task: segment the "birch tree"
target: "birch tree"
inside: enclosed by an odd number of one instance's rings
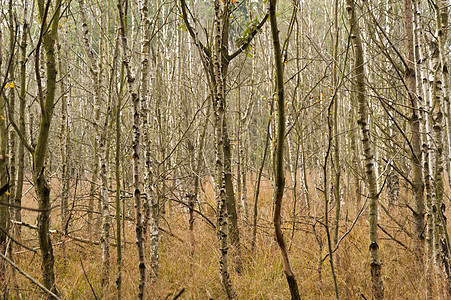
[[[436,27],[436,36],[438,41],[432,41],[430,45],[431,67],[433,74],[431,97],[432,104],[431,109],[431,115],[432,125],[435,147],[435,167],[434,172],[435,200],[432,204],[432,210],[434,226],[434,247],[435,261],[442,275],[444,282],[444,293],[449,297],[451,294],[451,267],[449,255],[449,240],[448,231],[446,226],[445,205],[443,200],[444,194],[444,153],[444,115],[443,108],[445,107],[444,102],[447,97],[448,75],[447,62],[444,56],[444,44],[446,40],[448,14],[447,1],[436,1],[434,4]]]
[[[84,1],[79,0],[80,15],[82,22],[82,32],[85,51],[87,53],[90,73],[94,92],[94,107],[95,115],[94,126],[96,135],[94,145],[94,168],[92,182],[91,184],[95,184],[99,167],[100,167],[101,189],[101,205],[102,225],[101,236],[102,262],[102,286],[104,290],[108,284],[110,264],[110,243],[109,239],[110,233],[110,218],[107,179],[107,173],[106,138],[106,133],[108,121],[108,111],[105,119],[102,133],[101,135],[100,117],[101,89],[101,62],[96,56],[90,41],[91,39],[89,32],[87,15]],[[92,222],[92,217],[87,221]],[[93,209],[91,203],[89,209]],[[93,199],[91,194],[91,201]]]
[[[224,86],[227,86],[227,76],[230,63],[239,55],[249,47],[254,37],[263,26],[268,18],[266,14],[261,21],[249,29],[247,34],[239,39],[238,47],[230,54],[230,21],[235,5],[234,1],[225,1],[223,5],[219,7],[220,11],[218,16],[221,20],[221,55],[220,60],[221,74]],[[228,216],[231,222],[230,226],[231,244],[237,248],[239,253],[239,233],[237,221],[235,198],[233,188],[231,162],[231,150],[228,125],[227,120],[224,118],[224,130],[222,130],[224,142],[220,147],[223,147],[227,203]],[[186,28],[198,49],[204,69],[206,75],[211,86],[211,93],[214,99],[217,88],[216,77],[214,73],[214,65],[211,50],[212,46],[201,41],[199,33],[197,31],[197,27],[191,24],[189,16],[189,9],[185,1],[181,0],[181,7],[184,24]],[[216,182],[220,187],[222,185],[217,177]]]
[[[120,34],[122,45],[122,50],[123,64],[125,68],[126,79],[128,86],[128,90],[133,103],[133,132],[134,136],[133,141],[133,181],[135,209],[136,227],[136,239],[139,262],[139,282],[138,299],[145,299],[146,285],[146,267],[144,253],[144,245],[143,228],[142,213],[141,192],[139,160],[140,156],[140,112],[139,108],[140,102],[138,95],[134,74],[132,72],[132,67],[130,64],[130,53],[129,46],[127,41],[125,17],[124,12],[124,2],[118,1],[118,8],[120,24]]]
[[[406,36],[406,50],[407,48],[406,65],[405,78],[410,106],[412,107],[412,114],[410,120],[409,119],[410,124],[412,147],[413,189],[414,189],[413,194],[415,201],[414,219],[415,227],[416,242],[418,246],[418,258],[421,263],[423,262],[424,250],[424,185],[423,180],[421,148],[422,142],[421,140],[420,129],[419,102],[417,97],[416,74],[414,63],[415,59],[414,52],[413,15],[412,4],[410,0],[404,0],[404,21]]]
[[[366,96],[364,60],[364,56],[359,23],[355,7],[355,0],[346,0],[346,9],[348,17],[350,37],[353,48],[354,62],[352,67],[354,78],[354,86],[358,103],[358,113],[359,117],[358,124],[360,128],[365,168],[365,178],[369,193],[369,214],[368,218],[369,228],[369,244],[371,272],[372,292],[374,299],[383,299],[384,295],[384,290],[382,282],[381,263],[379,255],[378,222],[378,190],[376,177],[374,167],[373,147],[371,143],[368,121],[368,101]]]
[[[240,249],[235,200],[233,189],[231,165],[231,154],[227,120],[225,116],[226,98],[226,85],[228,67],[232,60],[247,49],[254,37],[267,20],[267,15],[252,29],[233,53],[229,55],[230,23],[230,18],[234,5],[232,1],[227,0],[222,4],[218,1],[214,1],[214,19],[213,26],[214,38],[212,46],[201,43],[196,27],[192,26],[188,17],[188,8],[185,0],[181,0],[182,17],[186,28],[197,47],[199,52],[206,76],[211,87],[211,93],[213,100],[215,140],[215,155],[216,159],[215,168],[215,183],[216,189],[215,194],[218,210],[217,214],[219,229],[220,267],[221,281],[228,298],[233,300],[237,297],[232,285],[228,268],[229,264],[228,241],[238,250],[238,257]]]
[[[143,159],[144,171],[143,195],[146,200],[150,214],[150,278],[156,279],[158,275],[159,253],[159,221],[160,207],[159,196],[155,197],[152,192],[152,166],[150,146],[151,146],[151,138],[150,127],[148,123],[151,118],[149,106],[150,101],[149,92],[149,82],[151,62],[153,61],[151,58],[151,22],[149,14],[149,6],[150,4],[148,0],[144,0],[139,2],[140,15],[142,20],[141,61],[142,68],[140,81],[141,109],[141,127],[143,131],[143,149],[144,155]]]

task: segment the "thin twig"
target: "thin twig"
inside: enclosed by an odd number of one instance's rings
[[[32,251],[36,254],[38,254],[37,251],[33,250],[32,248],[28,247],[21,243],[13,237],[5,230],[0,226],[0,232],[1,232],[9,238],[10,240],[11,241],[24,248],[30,251]]]
[[[176,300],[177,299],[184,293],[185,289],[186,288],[182,288],[173,298],[172,300]]]
[[[80,259],[81,266],[85,277],[89,285],[94,296],[96,300],[98,299],[91,283],[90,282],[88,277],[85,271],[83,264],[82,259]]]
[[[381,226],[378,223],[377,226],[379,228],[388,236],[394,241],[403,247],[407,250],[408,250],[408,247],[394,237],[389,233]]]
[[[338,241],[332,253],[335,253],[338,249],[339,246],[341,242],[352,230],[360,216],[362,215],[365,209],[366,204],[368,199],[368,197],[367,197],[359,212],[357,216],[354,220],[351,226],[343,235]],[[323,261],[329,256],[329,253],[322,258],[322,262]]]
[[[396,223],[403,232],[411,238],[413,237],[413,234],[408,231],[403,225],[392,216],[384,205],[379,201],[379,204],[380,206],[388,217],[395,223]]]

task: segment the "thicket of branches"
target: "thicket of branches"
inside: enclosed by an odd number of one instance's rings
[[[338,298],[451,297],[451,270],[446,208],[451,180],[451,113],[448,69],[450,50],[447,0],[361,1],[264,1],[252,0],[102,1],[0,0],[0,288],[3,298],[37,297],[39,289],[48,298],[192,298],[267,298],[334,297]],[[396,273],[406,259],[413,268],[408,275]],[[70,272],[80,262],[81,274],[75,279]],[[399,287],[410,283],[416,288],[406,291]],[[251,289],[253,279],[260,288]]]

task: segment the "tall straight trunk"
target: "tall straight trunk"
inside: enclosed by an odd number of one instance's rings
[[[446,131],[448,146],[448,159],[446,159],[447,167],[451,167],[451,157],[450,153],[451,145],[451,106],[449,101],[450,93],[449,88],[450,90],[449,69],[448,71],[449,50],[447,51],[446,47],[448,39],[448,30],[449,25],[448,21],[449,13],[448,9],[450,4],[448,0],[437,0],[433,2],[436,20],[436,34],[438,41],[438,47],[441,66],[440,67],[443,100],[445,112],[445,121],[447,126]],[[451,170],[448,170],[449,182],[451,185]]]
[[[354,74],[354,83],[358,104],[358,110],[359,118],[358,122],[361,132],[361,136],[365,168],[365,178],[369,193],[369,214],[368,218],[369,226],[369,249],[371,270],[372,292],[374,299],[383,299],[384,295],[384,290],[382,281],[381,266],[381,262],[379,256],[378,231],[378,192],[376,176],[374,166],[374,157],[372,145],[370,138],[369,126],[368,121],[369,116],[368,111],[369,109],[366,94],[364,62],[364,55],[357,15],[356,14],[354,0],[346,0],[346,7],[350,29],[350,36],[354,53],[354,65],[352,69]]]
[[[242,144],[245,142],[242,140],[240,140],[241,146],[239,150],[240,156],[239,154],[240,165],[241,169],[240,170],[241,175],[240,176],[241,186],[240,199],[242,210],[242,217],[241,215],[243,226],[248,224],[247,223],[249,218],[249,211],[247,197],[247,173],[248,167],[247,169],[248,155],[248,149],[246,148],[246,144]]]
[[[420,120],[421,132],[425,132],[422,141],[422,154],[424,186],[426,194],[425,205],[426,222],[425,245],[425,270],[426,292],[426,299],[433,299],[433,233],[432,210],[432,181],[431,176],[432,174],[430,161],[432,160],[432,142],[431,135],[426,133],[430,132],[430,97],[429,76],[427,66],[425,44],[426,46],[421,20],[420,9],[418,0],[412,0],[414,12],[414,21],[415,53],[417,85],[417,95],[421,98],[419,102],[421,106]]]
[[[157,146],[159,158],[162,163],[158,164],[156,171],[156,177],[158,178],[158,182],[155,186],[155,191],[149,201],[148,217],[145,219],[150,221],[150,266],[152,274],[151,278],[155,279],[158,272],[159,250],[159,223],[160,213],[165,215],[166,195],[166,177],[167,166],[170,162],[170,158],[165,161],[162,160],[166,157],[166,134],[167,122],[166,113],[162,106],[164,105],[163,96],[164,92],[162,86],[164,81],[163,80],[162,72],[160,70],[163,62],[153,47],[152,50],[154,57],[155,83],[156,85],[154,90],[155,100],[155,106],[157,138]],[[148,144],[148,155],[146,162],[148,180],[151,179],[152,173],[152,168],[150,158],[150,149]]]
[[[236,187],[237,195],[242,201],[242,187],[243,189],[242,180],[242,165],[243,159],[242,155],[243,153],[242,148],[243,148],[241,135],[242,137],[241,110],[241,89],[242,88],[238,87],[237,96],[237,100],[236,109],[237,113],[236,132],[237,132],[236,137],[236,146],[237,144],[236,151],[237,155],[236,164]],[[242,224],[244,224],[245,215],[246,211],[244,206],[242,204],[239,210]]]
[[[8,138],[9,146],[8,152],[9,160],[8,164],[9,168],[10,183],[8,199],[7,203],[10,203],[16,192],[16,174],[17,170],[16,167],[17,151],[16,147],[17,141],[16,131],[11,127]],[[13,9],[13,1],[11,0],[8,3],[9,27],[9,52],[11,56],[16,50],[16,29],[14,25],[15,17],[15,12]],[[16,93],[14,88],[9,89],[8,111],[9,119],[15,119]],[[11,65],[8,74],[9,80],[12,84],[16,82],[16,70],[17,56],[14,55],[11,61]],[[2,228],[14,236],[16,232],[14,232],[15,227],[12,227],[13,231],[10,233],[10,223],[11,217],[15,219],[14,215],[18,210],[12,207],[8,210],[7,226]],[[9,242],[6,251],[12,260],[13,248],[14,243]],[[9,297],[9,286],[7,286],[5,290],[2,291],[3,297]],[[10,277],[15,281],[15,271],[13,268]]]
[[[191,258],[194,253],[194,218],[194,206],[196,202],[195,196],[194,198],[195,192],[191,189],[190,193],[186,194],[187,201],[188,203],[189,215],[189,219],[190,241],[190,249],[189,251]],[[187,142],[187,146],[189,159],[189,168],[195,171],[195,147],[192,140],[188,138]],[[197,174],[195,173],[193,174],[189,174],[191,175],[195,178]]]
[[[229,225],[230,243],[234,248],[235,253],[234,257],[238,258],[238,265],[240,265],[239,261],[241,254],[241,250],[239,234],[238,220],[233,182],[232,161],[232,155],[227,118],[223,118],[222,145],[223,149],[222,150],[224,156],[223,161],[226,198],[227,211],[229,220]],[[229,64],[231,59],[228,55],[230,32],[230,17],[233,9],[230,0],[226,0],[219,15],[216,17],[221,19],[221,44],[219,61],[221,70],[221,77],[223,93],[224,110],[225,112],[226,102],[225,91]],[[212,79],[218,84],[217,79]]]
[[[216,196],[218,208],[218,219],[219,231],[218,231],[220,246],[220,275],[222,284],[228,299],[236,299],[237,297],[230,278],[229,267],[229,254],[228,250],[229,228],[229,223],[226,188],[227,190],[225,163],[224,130],[226,130],[225,119],[224,94],[225,90],[223,73],[221,61],[222,53],[221,54],[222,44],[223,26],[222,22],[221,5],[219,0],[214,0],[214,6],[215,16],[213,29],[214,33],[213,62],[213,68],[216,87],[213,104],[214,110],[214,116],[216,164]],[[227,6],[229,1],[225,1],[224,5]]]
[[[392,160],[387,167],[387,190],[388,206],[390,210],[393,205],[398,203],[399,195],[399,176],[394,167],[394,156]],[[393,14],[393,5],[389,0],[385,4],[385,33],[388,37],[392,34],[394,25],[393,24],[391,17]],[[389,139],[389,145],[390,149],[396,149],[395,144],[397,137],[397,131],[396,122],[393,118],[389,117],[387,120],[387,124]],[[387,78],[390,78],[390,73],[393,72],[393,65],[387,62],[385,63],[387,71]],[[390,100],[389,103],[390,111],[394,116],[395,110],[391,108],[394,106],[394,101]],[[397,92],[393,87],[387,90],[387,95],[392,94]],[[393,155],[392,151],[389,155]],[[393,97],[388,96],[389,99]]]
[[[285,183],[285,178],[283,162],[284,150],[285,126],[285,113],[283,68],[281,48],[279,37],[279,33],[276,16],[276,12],[277,0],[270,0],[269,9],[269,16],[271,28],[272,41],[274,50],[275,68],[275,78],[277,109],[277,136],[274,163],[275,167],[274,184],[274,218],[273,218],[276,240],[279,246],[281,252],[285,275],[288,283],[292,300],[300,299],[298,285],[290,264],[286,243],[284,239],[281,224],[281,215],[282,205]]]
[[[140,112],[139,108],[140,102],[135,84],[135,78],[132,72],[130,64],[130,57],[126,33],[125,29],[126,27],[124,9],[124,2],[120,0],[117,5],[119,14],[120,24],[120,34],[122,42],[122,50],[123,62],[126,72],[126,78],[130,95],[133,103],[133,156],[133,181],[134,193],[136,229],[136,239],[139,264],[139,282],[138,299],[145,299],[146,283],[146,269],[144,253],[144,245],[143,228],[141,195],[140,186],[140,163],[139,159],[140,155]]]
[[[101,133],[100,126],[100,104],[101,98],[100,65],[91,45],[85,3],[83,0],[79,0],[80,16],[81,19],[82,35],[85,51],[88,57],[89,68],[90,74],[94,89],[94,118],[93,122],[95,133],[93,157],[92,178],[91,176],[90,193],[88,207],[88,231],[91,236],[95,227],[93,227],[93,218],[94,204],[96,199],[95,192],[99,173],[100,159],[102,155],[99,151],[100,137]]]
[[[431,162],[431,155],[430,151],[432,142],[429,133],[425,138],[422,146],[423,150],[423,175],[425,184],[426,196],[426,223],[425,246],[425,269],[426,291],[426,299],[433,299],[433,284],[434,280],[433,257],[433,234],[432,201],[432,182],[431,173],[432,175],[430,160]],[[427,114],[422,122],[425,132],[430,132],[430,122],[429,117]],[[424,106],[425,111],[429,111],[429,104]]]
[[[416,73],[415,66],[413,24],[412,0],[404,0],[404,23],[406,38],[407,60],[406,59],[407,68],[405,72],[405,77],[408,93],[408,99],[412,109],[412,113],[409,121],[411,134],[411,140],[413,152],[412,155],[413,191],[414,205],[415,209],[413,213],[414,221],[414,232],[416,239],[417,258],[420,264],[423,265],[424,247],[424,186],[422,170],[422,157],[420,127],[420,121],[418,99],[416,95]]]
[[[9,184],[9,180],[7,168],[7,158],[6,154],[7,144],[7,132],[5,124],[5,120],[1,119],[0,122],[0,187],[5,187]],[[5,254],[7,245],[7,237],[6,233],[8,224],[9,224],[8,203],[9,202],[7,193],[3,193],[0,197],[0,227],[2,228],[2,232],[0,232],[0,253]],[[2,260],[0,263],[0,292],[3,297],[7,299],[7,286],[6,269],[5,262]],[[5,102],[3,96],[4,95],[0,95],[0,115],[4,117],[4,109],[3,109]],[[0,39],[1,42],[1,36]]]
[[[82,19],[82,32],[85,51],[88,57],[90,74],[94,89],[95,116],[94,125],[95,129],[94,160],[95,165],[91,185],[91,191],[89,207],[88,209],[91,214],[94,207],[94,189],[97,179],[98,173],[100,170],[101,188],[101,198],[100,202],[101,220],[101,236],[100,240],[101,244],[102,260],[102,275],[101,284],[104,291],[109,284],[110,254],[109,236],[110,226],[110,219],[108,195],[107,177],[107,173],[106,138],[108,111],[105,120],[102,134],[99,126],[100,118],[101,84],[101,62],[95,55],[90,39],[85,3],[81,0],[79,2],[81,21]],[[92,226],[92,215],[88,217],[89,226]],[[100,40],[100,52],[102,52],[102,43]]]
[[[159,230],[158,226],[159,210],[159,206],[158,199],[151,194],[152,166],[151,160],[150,145],[151,139],[148,122],[151,118],[150,114],[149,105],[150,100],[149,93],[149,85],[148,87],[150,68],[151,38],[150,28],[151,24],[149,16],[149,0],[141,0],[139,3],[139,9],[142,22],[141,58],[141,90],[140,92],[142,96],[141,101],[143,138],[144,162],[145,170],[144,172],[143,199],[146,199],[150,216],[150,278],[156,279],[158,275],[159,255]]]
[[[450,86],[448,64],[449,56],[446,55],[449,53],[446,48],[446,44],[448,40],[448,30],[449,24],[448,20],[449,14],[449,0],[436,0],[434,7],[436,15],[436,29],[438,41],[438,47],[441,66],[440,69],[442,80],[443,102],[448,104],[449,100],[449,90]],[[448,119],[451,120],[451,116],[448,115]]]
[[[14,197],[16,188],[16,161],[17,151],[16,147],[17,141],[16,132],[12,127],[9,133],[9,154],[10,190],[10,198]],[[15,51],[16,45],[15,34],[14,17],[13,4],[13,0],[9,0],[8,4],[9,24],[9,52],[11,56]],[[9,112],[10,118],[14,118],[15,113],[16,101],[16,94],[15,89],[11,88],[9,92]],[[17,60],[16,56],[14,56],[10,69],[9,76],[9,82],[16,82],[15,72],[16,73],[15,67]],[[14,208],[10,208],[9,218],[14,215],[16,211]],[[13,243],[9,243],[8,250],[11,254],[12,250]],[[8,202],[10,201],[8,198]]]
[[[101,246],[102,268],[101,286],[104,294],[107,293],[107,289],[109,285],[110,264],[110,229],[111,225],[109,204],[108,187],[108,152],[106,145],[106,138],[109,134],[108,118],[109,114],[109,103],[108,105],[108,109],[104,124],[104,129],[100,139],[99,148],[101,156],[100,157],[100,168],[101,190],[101,212],[102,216],[101,227],[101,235],[100,242]]]
[[[70,74],[68,74],[66,78],[67,69],[66,65],[63,65],[62,56],[62,46],[59,40],[57,45],[58,53],[58,70],[64,77],[60,81],[60,90],[62,94],[61,101],[61,117],[60,140],[60,145],[62,169],[61,173],[62,180],[61,203],[61,227],[64,232],[67,228],[67,223],[66,225],[68,210],[69,189],[70,181],[70,177],[69,173],[71,160],[70,153],[70,140],[71,142],[70,133],[70,95],[68,95],[69,91],[66,91],[68,84],[67,86],[66,80],[70,81]],[[67,56],[67,45],[65,48],[65,53]]]
[[[431,121],[434,144],[435,163],[433,172],[435,197],[432,202],[432,217],[434,230],[433,235],[433,243],[435,259],[435,263],[439,269],[439,273],[443,276],[445,292],[451,298],[451,268],[449,258],[449,240],[446,226],[445,205],[443,200],[444,194],[444,181],[443,177],[444,171],[443,156],[443,113],[442,109],[443,105],[442,76],[440,69],[439,50],[437,43],[432,42],[430,46],[430,54],[432,59],[431,66],[434,73],[433,77],[431,93]]]
[[[240,215],[242,227],[243,229],[248,222],[249,214],[247,199],[247,184],[246,186],[247,178],[247,162],[248,152],[246,146],[244,136],[249,131],[245,129],[245,125],[252,105],[251,101],[243,117],[241,106],[241,90],[242,89],[238,88],[237,103],[238,108],[237,125],[237,160],[237,192],[240,198],[241,208],[241,215]],[[252,65],[251,84],[253,84],[255,80],[254,78],[255,72],[255,63],[253,60]],[[251,96],[254,92],[252,89]]]
[[[433,234],[433,250],[435,258],[435,263],[439,274],[444,276],[443,280],[446,282],[445,286],[446,292],[449,297],[451,292],[448,288],[448,283],[450,276],[448,249],[448,244],[445,219],[444,214],[445,205],[443,202],[443,190],[444,186],[443,179],[444,168],[443,163],[443,127],[442,96],[442,88],[439,68],[440,68],[438,56],[437,44],[432,42],[430,52],[432,59],[431,65],[433,72],[433,80],[431,86],[431,107],[430,116],[433,138],[434,161],[429,161],[433,168],[430,173],[433,174],[433,185],[432,212]]]
[[[328,162],[331,149],[334,138],[333,135],[333,125],[330,119],[331,111],[333,103],[330,103],[327,112],[328,135],[328,139],[327,148],[324,159],[323,169],[324,187],[324,225],[326,233],[329,258],[330,266],[333,279],[334,282],[335,294],[337,300],[339,299],[338,283],[335,271],[334,262],[333,258],[334,258],[332,247],[332,242],[329,223],[329,196],[328,173],[327,174],[328,166]],[[337,100],[333,96],[331,101]],[[339,215],[335,217],[339,218]],[[320,262],[322,264],[322,258]],[[337,223],[334,225],[338,226]],[[321,251],[320,254],[321,257]]]
[[[121,211],[120,196],[121,192],[120,175],[120,167],[121,149],[120,145],[121,133],[121,124],[120,120],[121,102],[121,97],[117,97],[116,110],[115,108],[116,123],[116,127],[115,129],[116,133],[115,156],[115,177],[116,187],[115,204],[116,212],[115,216],[116,224],[117,262],[117,277],[116,281],[117,289],[117,299],[120,300],[122,291],[122,256],[121,233]]]
[[[117,272],[116,279],[117,299],[122,300],[122,248],[121,225],[121,184],[120,180],[121,176],[120,172],[122,155],[121,152],[121,122],[120,118],[121,112],[121,96],[118,92],[114,97],[115,136],[115,185],[116,189],[115,198],[115,211],[116,233],[116,256]],[[117,36],[115,46],[111,79],[111,84],[116,83],[115,79],[117,74],[117,65],[119,50],[119,36]]]
[[[125,197],[122,197],[122,216],[121,223],[122,221],[121,229],[122,227],[123,244],[124,250],[127,244],[126,241],[126,232],[125,223],[126,217],[129,217],[130,213],[129,205],[130,205],[129,201],[126,201]],[[120,71],[119,80],[118,103],[122,102],[121,100],[124,94],[124,86],[126,85],[125,78],[125,67],[123,63],[120,63],[121,67]],[[122,186],[126,186],[126,175],[124,168],[122,168],[122,177],[119,175],[120,178],[122,178]],[[116,117],[117,122],[121,123],[121,113]],[[118,42],[116,43],[120,43],[121,37],[118,33]],[[119,112],[121,112],[121,106],[118,106]],[[127,1],[125,10],[127,13],[127,5]],[[119,44],[117,48],[119,53]],[[118,138],[120,142],[120,136],[116,138]]]
[[[24,6],[23,27],[20,48],[20,58],[19,62],[20,66],[20,72],[19,113],[19,129],[23,137],[26,135],[25,130],[25,117],[26,95],[26,67],[27,63],[26,59],[27,43],[27,36],[29,28],[27,17],[28,17],[28,0],[24,0]],[[14,205],[16,206],[14,216],[14,220],[21,222],[21,209],[24,174],[24,169],[25,149],[24,142],[19,138],[18,153],[18,162],[16,186],[16,193],[14,196]],[[21,226],[17,225],[14,231],[17,240],[20,240],[21,232]]]
[[[51,22],[47,25],[45,22],[49,14],[50,2],[47,3],[43,0],[38,0],[39,13],[42,18],[41,31],[41,35],[36,47],[36,56],[35,65],[36,77],[38,84],[38,95],[40,106],[40,120],[37,143],[33,155],[33,179],[37,193],[39,205],[38,222],[38,237],[42,260],[41,267],[44,285],[48,289],[57,295],[57,290],[55,285],[54,260],[53,249],[49,233],[50,225],[50,186],[46,176],[45,167],[46,156],[51,122],[54,110],[57,74],[55,54],[55,44],[57,37],[61,7],[61,0],[57,0],[54,4]],[[43,92],[39,65],[40,61],[39,56],[41,43],[42,41],[45,51],[47,72],[46,77],[46,93]]]
[[[7,131],[5,113],[5,109],[6,103],[3,92],[0,95],[0,166],[0,187],[7,187],[9,184],[9,180],[7,166],[7,140],[8,136]],[[3,229],[0,233],[0,251],[3,255],[6,250],[6,244],[7,240],[6,229],[9,223],[8,210],[8,196],[6,192],[3,192],[0,196],[0,227]],[[7,298],[6,292],[7,288],[6,267],[3,259],[0,263],[0,292],[3,297]],[[0,27],[0,68],[2,65],[3,58],[2,55],[2,31]]]
[[[334,44],[333,49],[333,65],[332,84],[334,96],[333,121],[334,149],[333,147],[333,164],[335,176],[333,183],[333,192],[336,204],[335,211],[334,237],[333,239],[335,245],[338,241],[339,228],[340,212],[341,208],[340,185],[341,174],[340,157],[340,144],[338,117],[339,103],[338,82],[338,40],[339,42],[338,11],[339,6],[338,4],[338,0],[334,0],[334,34],[335,36],[333,40]]]

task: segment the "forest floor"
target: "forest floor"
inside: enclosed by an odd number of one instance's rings
[[[157,280],[148,284],[148,299],[170,299],[183,290],[180,299],[225,299],[219,276],[219,255],[216,231],[197,214],[193,232],[189,231],[187,209],[174,203],[166,212],[159,225],[166,231],[161,233],[159,276]],[[279,249],[274,239],[272,223],[272,192],[270,182],[266,181],[263,185],[259,201],[259,212],[256,250],[251,250],[252,222],[240,223],[241,259],[237,259],[236,250],[231,254],[231,279],[240,299],[289,299],[290,295],[284,274]],[[291,192],[286,191],[283,217],[285,232],[292,267],[298,282],[302,299],[334,299],[334,287],[327,251],[326,231],[323,225],[323,208],[320,191],[313,191],[310,195],[311,207],[308,213],[303,196],[296,210],[296,224],[293,232]],[[111,247],[110,287],[102,294],[100,283],[101,273],[101,254],[99,245],[77,241],[70,237],[56,233],[52,235],[55,257],[56,284],[64,299],[116,299],[116,246]],[[370,272],[368,249],[368,226],[365,210],[358,219],[359,210],[356,206],[354,197],[345,197],[340,222],[340,238],[346,233],[334,255],[339,292],[342,299],[371,299]],[[380,224],[387,233],[379,232],[383,279],[386,299],[424,299],[425,295],[423,266],[417,262],[414,252],[415,246],[412,240],[380,210]],[[138,264],[133,221],[125,220],[125,245],[123,249],[122,288],[123,299],[136,299],[138,287]],[[40,258],[35,230],[22,226],[22,243],[37,250],[36,254],[14,245],[14,259],[23,270],[35,278],[40,279]],[[86,223],[86,202],[79,200],[74,205],[70,228],[71,236],[99,240],[98,230],[88,235]],[[43,294],[23,276],[17,273],[11,281],[11,294],[12,298],[31,299],[43,299]],[[390,207],[390,214],[410,230],[411,214],[403,204]],[[207,203],[203,210],[205,216],[215,223],[213,193],[208,184],[201,199]],[[52,217],[52,228],[61,228],[59,217],[59,207],[56,199]],[[36,212],[24,211],[23,222],[36,224]],[[24,206],[36,207],[37,203],[30,192],[24,201]],[[407,191],[401,190],[399,204],[410,201]],[[253,193],[251,183],[248,188],[249,204]],[[334,210],[330,211],[330,221],[334,221]],[[55,183],[54,194],[58,194],[59,185]],[[111,235],[115,239],[114,219]],[[82,193],[80,188],[79,197],[86,198]],[[333,225],[330,231],[333,237]],[[240,263],[243,269],[238,271]],[[382,197],[381,202],[386,203]]]

